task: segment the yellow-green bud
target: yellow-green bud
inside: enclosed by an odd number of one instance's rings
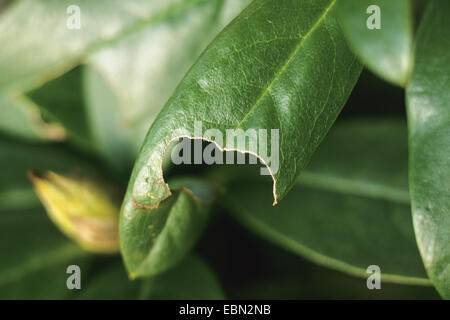
[[[59,228],[64,233],[75,241],[81,246],[87,250],[100,253],[111,253],[119,251],[118,227],[120,204],[117,202],[118,198],[110,186],[105,185],[104,183],[83,177],[67,176],[60,175],[50,171],[42,175],[38,175],[31,171],[29,175],[34,185],[37,194],[44,206],[50,218]]]

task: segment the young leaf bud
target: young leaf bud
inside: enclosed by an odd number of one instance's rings
[[[117,200],[120,199],[111,187],[101,182],[87,178],[78,176],[63,176],[50,171],[40,176],[34,172],[30,172],[29,175],[34,185],[37,194],[46,209],[49,216],[62,232],[75,241],[86,250],[99,253],[111,253],[119,251],[118,227],[120,204]]]

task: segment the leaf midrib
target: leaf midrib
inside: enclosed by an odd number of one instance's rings
[[[299,42],[289,56],[280,69],[266,88],[262,92],[254,104],[241,120],[236,126],[235,129],[240,128],[245,121],[254,111],[258,106],[263,99],[269,94],[272,88],[278,81],[301,49],[306,41],[316,29],[320,26],[322,22],[328,14],[336,2],[336,0],[333,0],[306,34]]]

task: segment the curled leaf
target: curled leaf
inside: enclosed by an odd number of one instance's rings
[[[184,178],[172,183],[173,186],[180,186],[179,190],[174,190],[172,196],[162,203],[158,207],[141,205],[133,200],[124,204],[124,213],[121,217],[120,230],[121,251],[131,278],[158,274],[171,268],[181,261],[193,247],[200,236],[209,218],[210,204],[214,196],[210,185],[195,179]],[[129,216],[127,212],[137,213]]]

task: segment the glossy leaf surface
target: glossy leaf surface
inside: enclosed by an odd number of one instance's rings
[[[279,141],[267,143],[269,149],[278,147],[280,155],[279,168],[273,175],[274,181],[273,191],[275,203],[286,194],[342,108],[359,75],[361,67],[349,50],[343,38],[335,16],[335,1],[262,1],[256,0],[217,37],[187,74],[150,129],[134,168],[124,205],[123,214],[131,219],[139,214],[132,202],[140,206],[156,206],[169,195],[168,185],[164,182],[161,167],[164,152],[171,142],[182,136],[198,138],[194,129],[195,121],[201,121],[203,131],[212,128],[218,129],[225,136],[226,129],[264,129],[269,131],[268,137],[272,129],[279,130]],[[222,148],[230,148],[224,142],[216,139],[216,143]],[[248,152],[248,145],[238,151]]]
[[[413,56],[412,52],[413,42],[413,20],[412,5],[410,0],[346,0],[338,2],[340,20],[350,45],[363,63],[373,72],[382,78],[394,84],[404,87],[411,71]]]
[[[417,239],[423,260],[428,273],[433,283],[444,298],[450,298],[450,199],[449,195],[450,185],[450,110],[449,106],[450,96],[450,57],[449,53],[450,45],[450,25],[448,17],[450,6],[449,1],[430,1],[430,5],[424,16],[418,31],[416,59],[415,66],[407,92],[410,157],[410,185],[413,220]]]

